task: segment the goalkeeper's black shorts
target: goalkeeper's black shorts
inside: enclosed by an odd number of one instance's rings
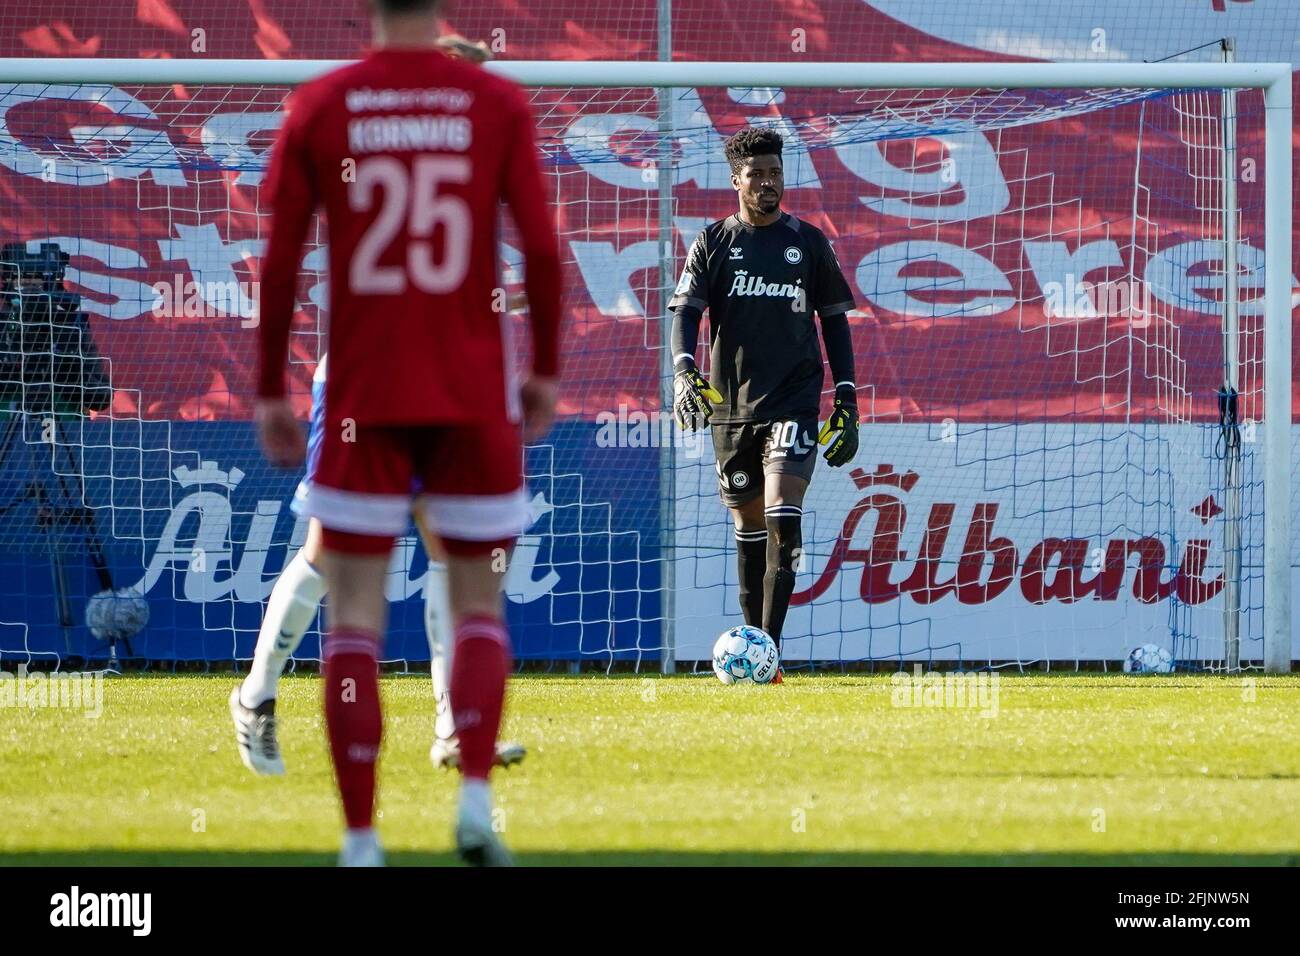
[[[810,481],[816,465],[818,423],[815,415],[769,421],[726,424],[716,423],[711,425],[720,495],[724,505],[731,508],[740,507],[762,494],[765,474],[792,474]]]

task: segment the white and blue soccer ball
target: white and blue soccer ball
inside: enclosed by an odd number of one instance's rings
[[[149,605],[143,594],[134,588],[122,587],[113,590],[103,590],[88,599],[86,607],[86,619],[88,627],[95,638],[101,641],[129,639],[142,631],[149,621]]]
[[[716,641],[713,651],[713,668],[716,675],[724,684],[747,683],[763,684],[771,681],[779,668],[779,654],[774,640],[762,629],[746,625],[739,625],[724,632]]]
[[[1172,654],[1165,648],[1155,644],[1145,644],[1134,649],[1130,652],[1123,665],[1124,672],[1137,674],[1146,673],[1171,673],[1174,669],[1174,659]]]

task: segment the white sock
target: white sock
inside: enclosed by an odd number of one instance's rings
[[[242,684],[241,701],[246,707],[255,707],[277,695],[278,681],[289,658],[297,648],[316,614],[326,589],[324,578],[299,551],[282,571],[270,595],[258,638],[250,671]]]
[[[382,851],[376,832],[373,828],[368,827],[359,829],[345,828],[342,850],[343,856],[352,857],[365,853],[372,848]]]
[[[435,733],[439,739],[448,739],[456,735],[450,704],[449,680],[453,642],[447,571],[444,564],[430,562],[424,586],[425,610],[424,619],[426,634],[431,654],[431,675],[436,708]]]
[[[493,804],[490,786],[486,780],[472,779],[463,779],[460,790],[460,814],[472,819],[490,821],[492,814]]]

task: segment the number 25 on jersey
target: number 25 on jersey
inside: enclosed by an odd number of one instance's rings
[[[355,181],[349,184],[348,203],[352,211],[363,214],[374,208],[377,190],[382,190],[382,203],[376,218],[358,243],[349,271],[349,288],[354,295],[391,295],[406,292],[408,279],[420,291],[430,294],[446,294],[462,285],[469,263],[472,226],[469,203],[457,196],[438,193],[441,183],[469,183],[472,164],[467,156],[416,156],[409,172],[405,164],[391,156],[372,156],[357,164]],[[378,265],[378,259],[398,239],[406,248],[406,265]],[[432,236],[439,222],[445,229],[442,261],[433,261]]]

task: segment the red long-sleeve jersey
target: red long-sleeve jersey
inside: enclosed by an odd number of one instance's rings
[[[281,397],[301,247],[314,211],[324,209],[329,253],[329,375],[325,400],[330,424],[349,418],[362,425],[464,423],[515,418],[516,387],[498,272],[498,209],[504,200],[521,235],[533,342],[533,370],[541,376],[557,374],[561,287],[558,244],[527,99],[517,84],[433,50],[381,50],[298,88],[273,149],[264,189],[270,196],[271,226],[261,271],[259,396]]]

